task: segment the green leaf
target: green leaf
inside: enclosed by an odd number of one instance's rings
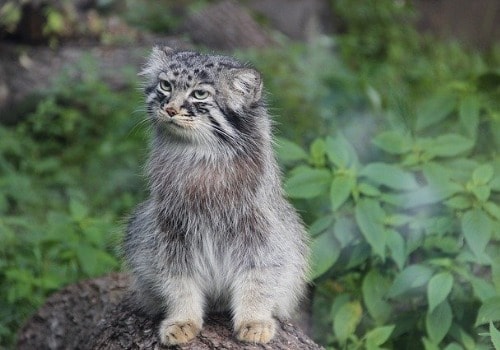
[[[345,216],[341,216],[335,221],[334,228],[334,234],[337,239],[341,245],[342,248],[346,247],[353,242],[356,238],[358,230],[353,218],[349,218]]]
[[[500,149],[500,112],[491,112],[492,116],[492,118],[490,121],[490,132],[493,136],[491,142],[495,145],[496,149]],[[497,184],[498,186],[498,181]]]
[[[368,347],[369,346],[379,346],[383,344],[387,341],[394,330],[395,326],[396,325],[387,325],[389,326],[378,327],[373,329],[366,334],[366,339]]]
[[[358,164],[359,163],[355,149],[353,147],[342,134],[338,133],[335,137],[326,137],[326,150],[327,156],[331,163],[335,165],[340,168],[347,168]]]
[[[481,202],[486,202],[488,199],[491,193],[491,190],[489,186],[485,185],[481,185],[477,186],[473,186],[471,189],[472,192],[477,199]]]
[[[451,157],[456,156],[465,152],[471,149],[474,145],[474,141],[470,139],[460,135],[456,134],[444,134],[437,137],[430,139],[421,139],[420,145],[425,152],[431,157]]]
[[[88,214],[88,208],[81,202],[75,199],[71,199],[69,205],[70,212],[73,219],[77,221],[80,221],[86,218]]]
[[[489,325],[489,331],[491,340],[495,350],[500,350],[500,331],[494,327],[493,322],[490,322]]]
[[[432,312],[428,311],[426,315],[426,329],[427,333],[432,341],[437,344],[441,342],[449,331],[452,324],[452,320],[453,316],[451,308],[447,301],[444,301],[436,307]]]
[[[369,184],[365,183],[359,183],[357,187],[357,190],[361,193],[367,196],[376,197],[381,195],[381,191],[377,188]]]
[[[391,305],[385,300],[386,293],[390,285],[390,281],[376,270],[373,269],[368,272],[363,280],[362,287],[363,300],[370,315],[375,320],[377,324],[383,324],[388,320],[391,315],[392,311]]]
[[[419,187],[413,175],[413,174],[404,171],[397,166],[384,163],[371,163],[366,166],[360,171],[360,175],[365,177],[378,184],[383,185],[398,190],[413,190]]]
[[[101,262],[96,258],[100,255],[101,251],[89,245],[81,244],[76,247],[76,252],[79,264],[84,272],[87,276],[93,276],[97,275],[101,268],[100,264]]]
[[[380,199],[385,202],[398,206],[402,208],[409,209],[415,208],[441,202],[448,197],[454,193],[454,192],[444,189],[437,188],[430,186],[425,186],[416,191],[409,192],[403,193],[385,193],[380,196]]]
[[[9,2],[3,2],[0,8],[0,14],[2,17],[0,21],[1,25],[5,27],[9,33],[15,30],[22,16],[21,7],[19,3],[12,2],[8,1]]]
[[[436,163],[432,162],[431,163],[425,164],[422,169],[426,180],[427,180],[429,190],[433,192],[435,197],[444,199],[452,195],[454,195],[463,191],[463,189],[461,185],[452,180],[452,174],[450,169]]]
[[[494,170],[492,165],[490,164],[483,164],[474,170],[472,177],[473,183],[476,185],[484,185],[491,181],[493,178],[494,174]]]
[[[480,102],[477,96],[470,95],[461,100],[459,106],[459,117],[460,123],[462,127],[465,131],[468,137],[475,139],[477,134],[479,122]]]
[[[438,305],[445,301],[451,291],[453,284],[453,277],[451,273],[447,272],[443,272],[433,276],[429,281],[427,288],[427,296],[428,300],[429,312],[432,313]]]
[[[491,220],[486,213],[479,209],[471,209],[462,216],[461,221],[462,231],[467,244],[475,255],[479,257],[483,254],[492,234],[492,224]]]
[[[494,176],[492,180],[491,180],[489,184],[492,190],[496,192],[500,192],[500,159],[496,159],[498,160],[494,163]],[[499,140],[498,141],[500,147],[500,116],[499,114],[498,128],[497,126],[499,136]]]
[[[462,210],[467,209],[471,207],[473,203],[470,197],[463,195],[457,195],[445,201],[444,204],[449,207],[455,209]]]
[[[353,177],[346,175],[335,175],[330,187],[330,202],[332,206],[332,211],[335,211],[341,207],[344,202],[348,199],[356,183],[355,179]]]
[[[484,279],[482,278],[478,278],[473,276],[470,278],[470,282],[472,286],[474,293],[474,294],[479,300],[484,302],[485,301],[497,295],[497,292],[494,286]]]
[[[476,350],[477,348],[474,340],[472,336],[471,336],[462,328],[457,324],[453,323],[449,333],[454,339],[458,341],[468,350]]]
[[[377,201],[370,199],[361,199],[356,206],[355,213],[355,217],[362,234],[375,253],[383,259],[385,258],[386,234],[383,225],[385,214]]]
[[[487,203],[483,203],[483,208],[484,208],[486,212],[499,221],[500,221],[500,207],[496,204],[493,202],[485,202]]]
[[[111,227],[105,223],[96,221],[92,221],[90,224],[88,221],[82,231],[82,233],[86,241],[90,243],[96,247],[100,247],[104,248],[106,241],[106,234],[110,231]]]
[[[483,302],[483,303],[479,309],[475,324],[475,327],[486,324],[490,322],[496,322],[500,321],[500,296],[495,296]]]
[[[416,117],[417,119],[416,124],[416,128],[418,132],[428,127],[438,123],[444,119],[452,112],[455,107],[456,103],[456,97],[448,93],[440,93],[442,94],[437,94],[425,100],[418,104]]]
[[[62,33],[64,29],[65,25],[65,23],[64,16],[59,12],[51,8],[50,8],[46,15],[47,15],[47,19],[44,30],[44,33]]]
[[[413,143],[410,135],[402,134],[396,131],[388,131],[378,134],[372,141],[375,145],[388,153],[398,155],[408,153],[412,149]]]
[[[407,267],[402,272],[397,275],[393,283],[388,292],[388,296],[392,298],[401,296],[410,292],[417,288],[424,286],[429,280],[433,274],[433,270],[423,265],[418,264],[414,264]]]
[[[495,260],[491,267],[492,281],[493,284],[497,293],[500,294],[500,258],[497,256],[495,259]]]
[[[350,295],[346,293],[343,293],[336,296],[335,295],[334,301],[331,307],[330,312],[330,318],[333,319],[340,309],[341,307],[350,302]]]
[[[386,243],[391,253],[392,258],[400,270],[402,270],[406,261],[406,246],[405,242],[403,238],[397,231],[389,228],[386,232],[386,236],[387,238]]]
[[[435,343],[430,340],[426,338],[422,338],[422,340],[424,344],[424,349],[427,350],[440,350],[439,346],[435,344]]]
[[[291,177],[284,184],[285,189],[289,196],[293,198],[314,198],[327,192],[331,179],[331,173],[326,169],[316,169],[305,166],[295,168],[291,173]]]
[[[324,140],[320,138],[318,138],[314,140],[310,146],[310,152],[313,165],[317,166],[318,167],[322,167],[325,165],[326,145]]]
[[[463,350],[463,347],[456,343],[452,343],[448,345],[447,344],[446,348],[443,349],[445,350]]]
[[[340,245],[335,238],[331,232],[327,231],[313,239],[311,245],[311,253],[312,277],[313,279],[319,277],[330,269],[337,260],[340,254]]]
[[[382,100],[380,94],[376,89],[369,85],[366,89],[366,94],[372,105],[375,110],[380,111],[382,106]]]
[[[406,225],[412,221],[413,217],[408,215],[395,214],[387,217],[386,218],[385,224],[389,226],[397,227]]]
[[[344,344],[347,340],[355,331],[357,326],[361,319],[362,313],[362,309],[361,304],[357,301],[353,301],[345,304],[341,306],[337,312],[334,317],[333,324],[334,332],[340,343]]]
[[[313,222],[309,228],[309,231],[310,235],[314,237],[330,228],[333,225],[334,219],[333,215],[325,215]]]
[[[277,155],[280,160],[285,163],[291,163],[308,159],[308,153],[304,150],[298,145],[284,138],[276,138],[275,148],[276,148]]]

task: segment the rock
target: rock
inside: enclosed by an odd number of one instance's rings
[[[496,43],[500,42],[500,1],[496,0],[477,0],[473,1],[465,0],[412,0],[413,4],[420,14],[419,18],[418,27],[421,31],[434,33],[443,38],[451,38],[467,44],[469,46],[484,50],[490,48]]]
[[[315,38],[319,34],[330,33],[334,28],[334,22],[333,13],[329,2],[325,0],[310,0],[306,1],[300,0],[275,0],[271,1],[265,0],[255,0],[248,2],[249,8],[268,19],[273,28],[280,31],[292,39],[309,41]]]
[[[195,13],[187,17],[181,28],[181,32],[189,35],[194,43],[221,50],[231,50],[239,48],[249,48],[253,47],[260,48],[267,47],[273,44],[271,36],[264,31],[259,24],[255,21],[246,8],[232,0],[223,0],[210,5]]]
[[[44,306],[26,322],[18,334],[18,350],[48,349],[163,349],[159,342],[157,330],[160,319],[151,319],[135,310],[129,302],[127,288],[130,282],[127,274],[112,274],[104,277],[85,281],[67,287],[48,298]],[[185,345],[176,347],[178,349],[264,349],[303,350],[323,349],[310,339],[299,329],[289,323],[280,323],[276,337],[267,345],[241,343],[236,340],[230,326],[230,316],[222,314],[215,314],[208,317],[201,333],[192,341]]]

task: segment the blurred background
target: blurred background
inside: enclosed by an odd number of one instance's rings
[[[328,349],[500,349],[500,77],[500,2],[496,0],[258,0],[251,1],[167,0],[0,0],[0,348],[14,348],[16,330],[41,306],[48,295],[70,283],[122,269],[120,247],[126,215],[147,195],[142,171],[148,148],[148,130],[137,73],[153,44],[231,54],[251,64],[263,73],[270,111],[275,120],[276,150],[283,170],[285,190],[307,224],[311,236],[313,284],[300,321],[310,336]]]

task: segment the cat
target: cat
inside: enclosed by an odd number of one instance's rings
[[[145,100],[152,131],[151,151],[147,167],[151,196],[136,209],[129,222],[124,243],[125,257],[135,279],[134,288],[142,308],[152,314],[160,312],[163,318],[159,327],[160,341],[166,345],[182,344],[194,338],[202,329],[204,314],[213,311],[230,311],[236,338],[245,342],[268,343],[276,333],[276,320],[290,317],[302,295],[307,282],[309,252],[305,230],[297,213],[284,197],[278,168],[272,146],[271,123],[265,104],[262,78],[258,71],[230,57],[175,50],[167,47],[154,47],[141,74],[145,77]]]

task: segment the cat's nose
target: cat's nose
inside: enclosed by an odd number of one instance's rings
[[[171,107],[167,107],[165,110],[167,114],[171,117],[176,116],[174,115],[178,114],[177,110],[175,108]]]

